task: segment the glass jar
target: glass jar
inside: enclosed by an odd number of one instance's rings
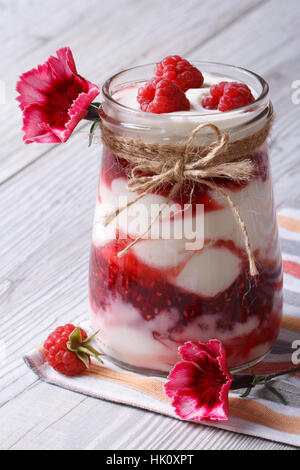
[[[247,229],[259,274],[251,277],[243,235],[229,204],[217,191],[198,182],[192,189],[187,181],[169,204],[192,204],[184,216],[193,218],[202,217],[195,209],[197,204],[204,204],[204,246],[195,250],[186,249],[186,239],[154,237],[145,236],[145,227],[151,218],[153,205],[166,203],[171,186],[161,187],[139,200],[139,211],[144,223],[127,225],[125,232],[123,225],[137,209],[134,204],[117,217],[113,235],[108,233],[110,226],[104,227],[103,214],[109,207],[114,208],[138,195],[127,190],[130,163],[114,155],[104,145],[101,163],[98,194],[93,231],[89,278],[91,317],[94,330],[99,330],[97,337],[103,352],[123,367],[144,373],[166,374],[179,359],[178,347],[188,340],[205,342],[216,337],[223,342],[231,370],[236,371],[261,360],[270,350],[278,334],[282,311],[282,266],[272,188],[267,142],[250,154],[255,169],[249,182],[243,184],[219,178],[212,180],[228,194],[238,209]],[[118,101],[119,95],[150,79],[153,73],[154,64],[132,68],[115,75],[104,84],[101,112],[102,125],[117,135],[136,139],[148,143],[185,145],[194,128],[204,121],[216,124],[221,131],[229,134],[231,142],[250,136],[260,130],[272,116],[272,106],[269,99],[267,82],[250,71],[222,64],[193,62],[204,75],[206,85],[223,80],[244,81],[252,90],[256,101],[243,108],[226,112],[184,112],[165,114],[145,113]],[[216,139],[210,129],[203,129],[196,138],[196,145],[206,145]],[[143,237],[122,257],[116,256],[139,235]],[[170,223],[177,223],[175,215]]]

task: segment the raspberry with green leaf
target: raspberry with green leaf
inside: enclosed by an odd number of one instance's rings
[[[101,362],[100,353],[92,347],[90,343],[97,333],[95,333],[89,337],[83,329],[70,324],[66,324],[57,328],[49,335],[44,344],[44,354],[47,361],[55,370],[67,376],[74,376],[79,374],[90,367],[91,361],[90,356],[94,357]]]

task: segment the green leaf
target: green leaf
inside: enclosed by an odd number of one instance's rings
[[[267,376],[266,375],[266,380],[272,380],[273,378],[277,378],[277,377],[292,373],[298,372],[300,371],[300,367],[296,368],[290,369],[277,373],[271,374]]]
[[[96,350],[90,346],[79,346],[77,349],[77,351],[82,352],[88,355],[90,355],[96,358],[100,355],[102,354],[100,353]]]
[[[69,342],[77,342],[75,343],[81,344],[82,342],[82,338],[80,328],[76,327],[70,335],[69,338]]]
[[[248,387],[245,392],[241,395],[239,395],[243,398],[246,398],[250,393],[252,389],[252,387]]]
[[[91,352],[88,347],[80,346],[78,346],[77,351],[81,352],[85,354],[89,355]]]
[[[92,145],[95,129],[97,125],[99,122],[99,120],[94,122],[93,123],[91,126],[89,134],[89,142],[88,147],[90,147]]]
[[[88,368],[89,362],[89,356],[93,356],[95,358],[101,363],[103,363],[99,356],[103,355],[90,345],[89,342],[98,334],[99,330],[97,331],[89,337],[84,340],[82,340],[81,332],[80,328],[76,328],[70,335],[67,344],[67,349],[73,353],[75,353],[76,357],[82,361]]]
[[[95,356],[95,357],[97,356],[104,355],[98,351],[91,346],[89,345],[87,348],[90,353],[91,354]]]
[[[285,405],[287,405],[288,404],[283,395],[270,384],[271,383],[266,382],[265,384],[267,388],[268,389]]]
[[[85,354],[85,353],[78,351],[76,351],[76,357],[82,361],[85,365],[88,370],[90,365],[89,363],[89,359],[88,355]]]
[[[91,342],[96,336],[99,332],[101,330],[97,330],[97,331],[93,333],[93,334],[82,341],[82,344],[87,344]]]

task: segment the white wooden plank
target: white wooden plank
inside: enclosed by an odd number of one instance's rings
[[[296,0],[290,1],[287,9],[287,4],[279,0],[273,0],[250,12],[246,19],[233,25],[192,53],[191,57],[196,59],[200,56],[205,59],[237,64],[255,71],[263,76],[269,82],[271,98],[275,108],[276,118],[272,134],[272,165],[275,196],[278,205],[284,204],[287,198],[300,200],[300,187],[298,183],[299,173],[298,169],[299,159],[299,135],[300,105],[292,104],[292,82],[300,77],[299,70],[299,61],[300,39],[298,32],[300,28],[300,2]],[[220,48],[220,43],[227,46]]]
[[[18,77],[22,72],[30,69],[43,61],[58,48],[69,44],[74,52],[80,73],[99,85],[112,73],[129,66],[154,60],[174,52],[185,54],[197,44],[229,24],[241,14],[260,4],[260,0],[252,0],[236,4],[234,9],[228,8],[228,4],[219,0],[204,0],[200,3],[196,0],[187,0],[183,5],[181,0],[153,1],[142,0],[138,1],[113,0],[109,2],[90,0],[84,2],[68,0],[62,3],[58,0],[52,1],[48,16],[46,8],[41,9],[39,0],[30,0],[28,8],[24,8],[24,1],[20,0],[19,8],[14,15],[14,33],[7,18],[12,17],[13,9],[10,2],[5,15],[0,20],[6,45],[0,65],[0,79],[5,80],[7,91],[7,100],[5,105],[0,106],[0,119],[2,130],[0,161],[1,163],[0,182],[6,179],[52,147],[46,144],[37,146],[32,145],[24,147],[21,142],[21,115],[14,100],[16,94],[14,88]]]
[[[221,431],[199,425],[192,425],[144,411],[89,398],[42,383],[27,389],[21,397],[17,398],[6,407],[3,415],[6,423],[5,432],[1,440],[0,448],[16,450],[20,449],[79,450],[135,450],[195,450],[200,448],[215,449],[220,447],[238,449],[286,449],[290,446],[247,437],[243,439],[237,434]],[[182,433],[187,437],[182,439]]]

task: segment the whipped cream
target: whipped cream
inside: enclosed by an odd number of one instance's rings
[[[246,335],[255,335],[259,326],[259,320],[257,316],[251,318],[245,323],[236,323],[234,327],[225,331],[216,330],[216,323],[223,319],[222,314],[210,315],[204,315],[192,321],[182,329],[178,328],[179,314],[175,310],[162,312],[156,317],[149,321],[145,321],[141,316],[138,310],[131,305],[116,299],[111,304],[107,313],[92,312],[92,325],[94,330],[99,331],[97,338],[104,353],[125,363],[139,367],[168,372],[173,365],[179,360],[178,346],[188,340],[206,342],[217,335],[219,340],[226,346]],[[266,342],[249,350],[246,357],[241,357],[239,350],[228,357],[229,366],[235,366],[242,362],[249,362],[265,354],[270,350],[272,343]],[[153,332],[158,332],[157,338],[153,336]]]
[[[220,111],[207,109],[202,106],[202,100],[204,96],[210,96],[210,87],[222,81],[230,82],[234,81],[225,77],[221,78],[217,78],[210,74],[204,74],[205,81],[201,88],[187,90],[186,95],[190,103],[190,110],[170,113],[164,113],[162,114],[178,116],[176,115],[195,114],[206,114],[210,115],[218,113],[222,114]],[[140,106],[137,100],[138,89],[144,84],[139,84],[133,85],[116,92],[113,96],[114,100],[126,107],[137,110],[139,110]],[[257,98],[257,94],[253,88],[249,87],[254,97]]]
[[[142,138],[149,142],[171,141],[174,143],[182,143],[195,127],[202,122],[210,122],[217,125],[222,130],[230,131],[230,137],[231,141],[240,139],[257,131],[265,125],[267,116],[258,120],[254,119],[262,112],[259,106],[249,112],[242,112],[238,109],[227,112],[221,112],[217,110],[210,110],[202,107],[202,98],[210,94],[210,86],[223,81],[234,81],[228,77],[217,77],[211,74],[203,73],[204,77],[204,83],[203,87],[196,89],[190,89],[185,93],[191,104],[190,110],[170,113],[155,114],[151,113],[145,113],[140,110],[137,95],[139,87],[143,85],[143,82],[136,84],[131,84],[116,91],[112,96],[115,101],[122,106],[110,111],[111,117],[122,122],[125,117],[126,110],[136,111],[136,114],[131,112],[130,119],[132,129],[128,129],[129,134],[137,138]],[[210,131],[205,131],[201,133],[201,145],[205,145],[215,139],[215,134]],[[248,85],[255,99],[259,97],[255,89]],[[135,133],[132,126],[137,125],[137,132]],[[150,134],[146,129],[152,128]],[[241,128],[242,124],[248,125]],[[142,131],[144,126],[145,132]]]

